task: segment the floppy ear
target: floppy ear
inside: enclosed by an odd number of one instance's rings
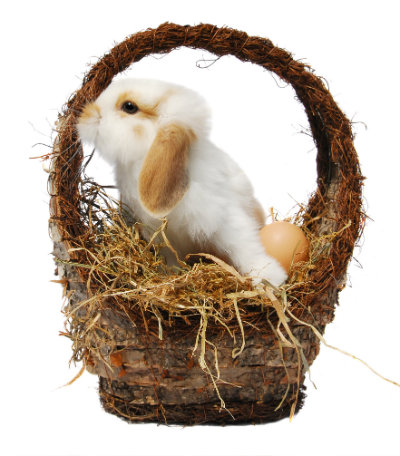
[[[160,217],[167,215],[183,197],[188,187],[189,182],[187,169],[189,148],[195,137],[192,130],[177,124],[171,124],[160,129],[155,138],[146,156],[141,170],[139,176],[138,185],[139,197],[142,204],[147,211],[153,216]]]

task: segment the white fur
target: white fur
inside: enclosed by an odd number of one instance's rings
[[[138,178],[144,158],[161,126],[178,123],[191,129],[196,137],[190,148],[188,169],[189,187],[181,200],[166,216],[168,220],[167,236],[182,259],[187,253],[200,253],[192,250],[196,247],[213,244],[223,256],[227,256],[240,273],[250,275],[256,284],[265,279],[276,286],[282,283],[287,277],[286,273],[276,260],[265,254],[259,235],[259,223],[251,213],[256,204],[251,183],[239,167],[226,153],[219,149],[208,139],[209,127],[209,110],[204,100],[196,93],[183,87],[155,80],[127,79],[114,82],[96,99],[100,114],[78,122],[78,130],[81,140],[92,143],[103,157],[114,166],[117,184],[123,201],[147,228],[143,233],[147,239],[160,224],[160,220],[152,216],[140,202],[138,191]],[[131,92],[137,105],[158,105],[156,118],[145,118],[136,115],[122,116],[115,106],[118,97],[125,91]],[[142,126],[143,133],[139,138],[134,132],[134,126]]]

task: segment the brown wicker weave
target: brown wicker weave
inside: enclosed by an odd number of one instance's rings
[[[54,253],[58,263],[58,272],[65,284],[71,307],[77,306],[91,294],[86,285],[87,269],[75,265],[84,262],[81,250],[70,251],[78,239],[85,238],[88,229],[82,215],[81,168],[83,157],[75,128],[77,117],[85,102],[95,99],[110,83],[115,75],[146,56],[156,53],[167,53],[182,46],[209,51],[217,56],[232,55],[243,61],[249,61],[271,71],[292,86],[305,109],[317,148],[317,189],[309,202],[304,219],[308,230],[316,236],[337,232],[327,252],[319,258],[310,274],[311,282],[299,286],[293,294],[300,305],[296,314],[323,333],[326,324],[333,320],[338,293],[344,286],[347,266],[363,226],[361,191],[362,180],[349,121],[337,106],[324,84],[306,65],[293,59],[289,53],[275,46],[267,39],[249,36],[244,32],[205,24],[186,26],[165,23],[158,27],[135,34],[116,46],[95,64],[85,77],[81,89],[71,97],[60,117],[58,136],[55,143],[50,180],[51,202],[51,231],[55,247]],[[293,347],[281,349],[274,330],[266,324],[260,323],[261,332],[246,328],[246,345],[240,356],[232,358],[233,341],[227,332],[210,322],[208,340],[217,346],[220,378],[217,392],[214,384],[191,354],[196,341],[196,324],[186,325],[179,321],[164,329],[163,341],[154,330],[141,324],[142,315],[128,317],[118,308],[113,308],[112,303],[100,312],[96,326],[107,332],[110,342],[99,347],[88,346],[82,355],[90,371],[99,374],[101,402],[106,410],[132,422],[180,423],[184,424],[270,422],[289,416],[296,399],[296,411],[302,404],[304,394],[297,395],[299,360]],[[292,319],[289,324],[293,334],[300,342],[308,364],[312,363],[319,351],[319,341],[311,328]],[[304,381],[305,368],[302,362],[300,384]],[[207,350],[207,357],[211,362],[212,350]],[[221,409],[221,397],[226,407]]]

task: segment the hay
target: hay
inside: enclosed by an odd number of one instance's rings
[[[321,80],[284,50],[274,47],[270,41],[230,29],[203,24],[194,27],[163,24],[159,28],[135,34],[116,47],[93,67],[84,80],[82,88],[71,98],[60,116],[51,167],[50,186],[51,198],[51,227],[59,273],[66,289],[66,334],[73,342],[73,361],[84,361],[88,370],[99,374],[102,403],[106,410],[132,421],[149,421],[192,424],[198,423],[267,422],[293,415],[302,405],[304,374],[318,353],[320,338],[326,324],[332,320],[338,293],[344,286],[347,265],[364,223],[361,201],[362,178],[352,140],[351,125],[337,106]],[[317,147],[318,188],[306,206],[300,208],[294,220],[302,227],[310,241],[310,260],[293,270],[287,283],[278,290],[267,285],[253,289],[250,281],[219,260],[205,254],[189,258],[177,268],[166,267],[160,252],[161,244],[169,245],[165,232],[165,221],[149,244],[141,238],[139,229],[96,183],[88,181],[82,173],[83,157],[75,127],[79,113],[85,103],[94,99],[111,81],[113,76],[146,55],[170,51],[180,46],[205,49],[218,55],[233,54],[241,60],[256,63],[272,71],[292,85],[305,108]]]
[[[266,283],[253,289],[250,278],[243,277],[231,266],[211,255],[198,253],[195,265],[179,260],[180,267],[168,267],[160,253],[163,246],[173,250],[165,234],[167,223],[165,219],[148,243],[140,237],[140,223],[134,223],[129,214],[97,184],[86,179],[82,194],[87,204],[84,221],[91,230],[83,237],[77,239],[67,253],[83,252],[84,258],[82,263],[57,259],[57,263],[87,270],[86,283],[88,298],[77,304],[68,300],[64,309],[67,325],[65,335],[73,341],[72,361],[91,365],[93,358],[102,359],[101,348],[114,342],[112,334],[106,333],[99,323],[103,311],[108,308],[121,310],[131,318],[140,314],[142,321],[131,320],[134,325],[142,324],[144,330],[163,340],[164,328],[177,327],[177,319],[182,319],[186,325],[194,325],[197,332],[192,352],[198,364],[210,378],[220,402],[220,407],[230,413],[219,391],[217,382],[228,383],[220,375],[218,364],[218,347],[208,340],[207,327],[215,332],[226,331],[232,339],[234,347],[231,352],[232,359],[240,356],[246,345],[245,326],[261,332],[266,330],[266,324],[271,327],[280,345],[280,356],[284,365],[283,347],[289,347],[295,350],[297,359],[296,390],[293,390],[290,417],[294,414],[299,398],[302,370],[309,367],[300,342],[296,338],[287,323],[289,308],[295,312],[301,303],[292,292],[299,287],[305,288],[317,260],[329,251],[332,241],[341,233],[333,233],[316,237],[305,229],[310,243],[310,260],[297,264],[292,270],[288,280],[279,290]],[[110,356],[110,369],[123,367],[122,357],[113,352]],[[214,353],[213,372],[206,360],[206,346],[211,346]],[[289,391],[289,384],[282,399],[275,410],[279,410]],[[149,330],[158,321],[158,332]],[[300,221],[300,211],[292,222]],[[297,319],[301,325],[308,325],[304,321]],[[350,228],[349,223],[343,230]],[[291,318],[296,318],[290,311]]]

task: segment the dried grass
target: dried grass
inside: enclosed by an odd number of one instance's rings
[[[158,321],[158,339],[163,340],[164,329],[176,325],[179,319],[188,324],[191,320],[198,331],[193,351],[199,365],[210,377],[221,403],[221,407],[225,409],[225,403],[219,392],[217,381],[224,382],[220,375],[218,365],[218,347],[209,341],[207,331],[227,331],[235,342],[236,334],[240,334],[240,340],[232,351],[232,358],[236,358],[242,353],[246,343],[244,326],[260,329],[260,314],[264,316],[279,341],[280,347],[289,347],[295,349],[297,358],[297,390],[292,404],[290,416],[294,414],[303,373],[309,367],[300,342],[294,335],[288,324],[288,313],[301,324],[308,324],[295,317],[298,300],[291,292],[300,286],[304,287],[310,280],[309,276],[320,256],[329,251],[332,241],[340,232],[318,237],[306,231],[310,244],[309,260],[292,267],[288,281],[278,289],[265,282],[253,289],[250,277],[243,277],[231,266],[211,255],[200,252],[179,262],[179,266],[168,267],[160,251],[165,247],[174,251],[165,234],[167,220],[160,221],[160,226],[148,243],[140,235],[141,224],[132,220],[128,212],[109,196],[102,187],[87,179],[82,193],[87,203],[85,222],[89,228],[84,237],[76,239],[68,253],[80,253],[81,262],[56,260],[85,271],[88,299],[72,305],[67,301],[65,312],[67,323],[67,330],[64,334],[73,341],[73,362],[85,360],[89,352],[93,355],[99,347],[110,342],[110,335],[98,324],[103,309],[111,306],[129,316],[141,314],[144,330],[149,331],[149,320]],[[217,374],[213,374],[205,359],[207,344],[214,352],[214,369]],[[305,217],[301,210],[291,222],[298,222]],[[199,260],[193,264],[187,263],[194,255]],[[135,317],[131,322],[136,325],[138,321]],[[95,333],[96,346],[92,345]],[[350,223],[342,229],[351,227]]]

